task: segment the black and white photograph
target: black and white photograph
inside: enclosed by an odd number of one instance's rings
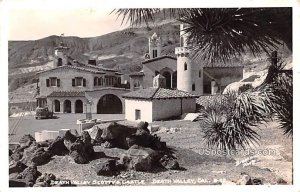
[[[8,103],[3,103],[2,110],[9,113],[3,119],[9,123],[2,127],[6,150],[1,154],[8,164],[3,166],[7,171],[6,182],[9,189],[20,188],[61,187],[97,187],[101,190],[109,186],[162,186],[261,185],[270,186],[295,185],[293,131],[293,34],[294,6],[206,7],[200,5],[192,7],[176,7],[170,2],[168,7],[139,7],[133,8],[90,6],[69,8],[54,1],[54,6],[15,6],[7,6],[5,27],[7,39],[1,39],[1,44],[6,44],[8,70],[4,81],[9,85],[2,92]]]

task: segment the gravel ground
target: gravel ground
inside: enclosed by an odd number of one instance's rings
[[[162,141],[166,141],[168,146],[173,150],[182,170],[154,170],[150,173],[146,173],[133,171],[122,172],[120,175],[112,177],[97,176],[93,168],[94,165],[108,158],[113,158],[117,159],[124,150],[115,148],[111,149],[105,149],[100,146],[95,148],[96,152],[105,151],[106,157],[91,161],[89,164],[82,165],[74,163],[72,159],[68,156],[54,156],[52,160],[48,163],[37,168],[41,173],[52,173],[62,179],[68,179],[73,181],[77,181],[79,186],[94,185],[154,185],[195,184],[199,185],[204,184],[215,184],[219,182],[226,184],[232,184],[240,178],[242,173],[246,173],[255,178],[261,178],[265,184],[276,184],[277,178],[282,178],[290,184],[292,183],[292,139],[282,135],[282,131],[278,127],[278,123],[272,122],[260,126],[256,129],[261,137],[261,141],[260,145],[256,146],[256,150],[263,150],[268,149],[277,154],[263,154],[265,155],[255,154],[249,155],[241,154],[229,156],[225,156],[213,154],[204,154],[204,151],[208,149],[203,141],[203,134],[198,122],[193,122],[177,120],[173,121],[167,121],[155,122],[152,124],[160,126],[162,131],[156,133],[160,136]],[[35,125],[36,128],[40,127],[47,128],[50,126],[58,125],[60,123],[51,124],[53,120],[46,120],[44,126],[39,126]],[[242,163],[237,166],[237,162],[246,160],[249,159],[250,163]],[[63,128],[70,127],[71,121],[70,124],[65,124],[59,126]],[[170,128],[177,128],[176,131],[165,131]],[[120,183],[113,183],[117,181],[123,181]],[[62,120],[68,117],[61,117]]]

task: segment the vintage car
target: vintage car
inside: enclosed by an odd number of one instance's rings
[[[49,111],[48,107],[37,107],[35,111],[35,119],[46,119],[53,118],[53,112]]]

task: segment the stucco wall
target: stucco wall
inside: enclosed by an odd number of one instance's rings
[[[169,118],[174,116],[178,116],[182,114],[183,113],[191,112],[195,112],[196,107],[196,103],[194,98],[189,98],[187,99],[183,98],[182,101],[182,113],[181,112],[181,99],[168,99],[154,100],[153,103],[153,120],[159,120]]]
[[[187,113],[196,112],[196,99],[194,98],[185,98],[182,100],[183,104],[182,102],[183,109],[183,113]]]
[[[94,76],[101,76],[100,74],[98,75],[94,75],[90,73],[82,71],[70,69],[56,69],[58,70],[41,73],[39,77],[40,95],[44,96],[48,95],[54,91],[80,91],[91,90],[94,88],[93,79],[94,81]],[[46,84],[46,80],[50,77],[55,77],[59,79],[60,79],[60,87],[47,87]],[[86,79],[86,87],[81,86],[81,87],[72,86],[72,79],[76,77],[82,77]]]
[[[106,86],[105,77],[106,76],[112,76],[119,77],[117,74],[116,76],[114,72],[107,71],[106,74],[94,74],[89,72],[77,70],[75,69],[57,69],[55,70],[43,73],[42,72],[39,76],[40,96],[47,96],[54,91],[90,91],[98,88],[105,87],[112,87],[114,85],[108,85]],[[50,77],[55,77],[59,79],[60,79],[60,87],[51,87],[53,86],[47,87],[46,84],[46,80]],[[86,79],[86,85],[85,87],[81,86],[72,86],[72,79],[76,77],[82,77]],[[98,78],[102,77],[104,79],[104,83],[102,86],[96,85],[98,86],[94,86],[94,77],[98,77]]]
[[[180,99],[163,99],[159,100],[153,100],[153,120],[158,120],[168,118],[173,116],[177,116],[181,114],[181,103]]]
[[[132,121],[135,121],[135,111],[136,109],[141,111],[141,120],[143,121],[152,122],[152,103],[151,101],[141,100],[137,100],[125,99],[125,119]]]
[[[167,58],[163,58],[165,59],[161,59],[144,64],[143,65],[143,71],[145,75],[144,78],[143,82],[144,88],[152,87],[153,83],[153,79],[155,75],[155,71],[159,71],[159,72],[165,68],[167,68],[171,69],[174,73],[177,69],[177,61],[173,59]]]

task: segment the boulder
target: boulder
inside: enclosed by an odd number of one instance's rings
[[[10,166],[9,164],[9,174],[16,173],[20,173],[26,169],[27,167],[25,164],[20,161],[15,162],[14,160],[13,162]]]
[[[39,177],[36,181],[36,185],[35,183],[34,187],[48,187],[52,186],[52,181],[55,181],[56,180],[56,176],[51,173],[49,173],[51,174],[45,173]]]
[[[126,138],[135,133],[136,133],[137,129],[138,128],[130,127],[116,123],[111,123],[108,127],[104,128],[102,133],[101,137],[104,141],[108,141],[116,147],[122,148],[124,149],[128,149],[128,144],[127,146]]]
[[[31,145],[31,146],[24,150],[23,157],[21,161],[28,166],[32,165],[35,166],[41,165],[46,163],[49,162],[50,159],[52,155],[51,154],[49,151],[45,151],[44,148],[43,148],[38,145]]]
[[[72,144],[73,143],[77,140],[77,136],[73,135],[70,131],[69,129],[65,134],[64,137],[64,144],[66,148],[70,151],[70,148]]]
[[[114,146],[114,144],[113,143],[109,141],[104,141],[106,142],[102,143],[102,146],[105,148],[113,148]]]
[[[36,165],[36,166],[45,164],[45,163],[49,162],[49,161],[52,156],[50,152],[49,151],[45,151],[44,148],[39,148],[33,155],[31,159],[31,165]]]
[[[277,178],[277,184],[282,185],[286,185],[287,184],[287,180],[286,182],[283,178]]]
[[[174,170],[179,170],[180,168],[179,164],[174,158],[167,155],[164,155],[159,161],[164,168]]]
[[[119,170],[118,171],[117,161],[113,159],[108,159],[110,160],[107,160],[103,162],[99,163],[94,166],[94,170],[96,171],[97,175],[110,176],[112,176],[118,174]]]
[[[89,162],[89,158],[87,153],[86,153],[84,144],[82,140],[79,139],[71,145],[70,149],[70,153],[69,155],[73,158],[76,163],[80,164],[84,164]]]
[[[24,179],[20,179],[10,178],[9,181],[9,187],[32,187],[33,185],[33,183],[29,182],[28,181]]]
[[[149,126],[148,122],[147,122],[142,121],[138,123],[137,127],[137,131],[142,131],[142,130],[149,134],[150,134],[150,131],[148,129],[148,124]]]
[[[91,140],[92,140],[90,135],[87,131],[83,131],[82,134],[82,136],[81,137],[84,144],[84,149],[88,156],[92,158],[94,155],[94,151],[93,146],[91,142]]]
[[[30,134],[26,134],[28,135],[25,135],[21,138],[19,142],[21,147],[29,147],[33,142],[34,144],[35,140]]]
[[[160,138],[155,135],[151,135],[149,132],[141,131],[138,130],[137,133],[130,136],[126,138],[126,140],[128,147],[130,147],[134,145],[142,146],[143,147],[147,147],[151,148],[155,150],[162,150],[166,149],[166,143],[160,141]]]
[[[153,165],[157,164],[159,157],[159,153],[149,148],[140,147],[135,145],[133,146],[121,155],[120,159],[120,163],[124,165],[127,169],[133,169],[137,171],[145,171],[143,172],[151,171],[151,170],[153,167]]]
[[[17,176],[17,179],[25,179],[31,186],[35,183],[37,179],[41,174],[37,169],[37,167],[35,166],[30,166],[28,167],[21,173]]]
[[[252,180],[250,176],[246,174],[242,174],[241,178],[237,181],[237,185],[252,185],[252,183],[253,185]]]
[[[253,178],[252,181],[253,185],[263,185],[263,180],[260,178]]]
[[[10,157],[12,160],[17,161],[21,160],[23,156],[23,153],[19,151],[17,151],[13,153]]]
[[[68,154],[69,152],[64,143],[64,138],[62,138],[58,136],[55,140],[51,142],[47,150],[53,155],[58,155],[60,156]]]
[[[89,133],[91,137],[95,144],[100,144],[103,142],[103,138],[102,140],[101,136],[103,132],[103,130],[97,126],[94,126],[94,127],[90,129]]]

